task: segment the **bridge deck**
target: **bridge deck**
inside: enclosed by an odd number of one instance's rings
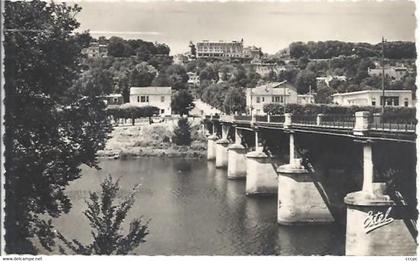
[[[241,119],[226,120],[220,119],[217,121],[224,123],[235,125],[242,129],[248,130],[259,129],[272,129],[285,130],[297,132],[315,133],[318,134],[340,136],[345,136],[360,139],[382,140],[408,142],[415,142],[416,136],[416,124],[401,124],[395,123],[377,124],[373,124],[367,132],[362,135],[355,135],[353,130],[354,126],[354,121],[325,121],[319,124],[312,120],[293,122],[288,128],[284,128],[284,122],[268,122],[266,118],[261,118],[261,120],[252,122],[249,117],[243,115]]]

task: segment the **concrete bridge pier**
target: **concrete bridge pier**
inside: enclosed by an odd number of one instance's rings
[[[373,183],[373,176],[372,142],[366,141],[363,145],[363,186],[361,191],[350,193],[346,196],[344,200],[347,206],[346,245],[345,255],[384,255],[388,256],[397,255],[407,256],[416,255],[416,249],[417,247],[413,230],[415,222],[407,213],[406,206],[400,203],[398,204],[385,194],[385,183]]]
[[[216,144],[217,136],[215,134],[211,134],[211,135],[207,137],[207,146],[208,144],[207,151],[207,160],[212,161],[216,159]]]
[[[229,125],[222,125],[222,138],[216,141],[215,152],[216,150],[216,168],[227,168],[228,166],[228,147],[229,145],[228,134],[230,127]]]
[[[334,218],[330,212],[326,202],[326,196],[321,194],[325,192],[321,189],[321,185],[314,179],[313,174],[306,170],[302,163],[302,158],[295,158],[294,134],[290,132],[289,149],[289,163],[278,167],[277,171],[278,177],[278,200],[277,204],[278,208],[277,213],[277,220],[279,224],[287,225],[302,224],[317,224],[334,222]]]
[[[216,159],[216,144],[217,136],[216,129],[214,123],[212,123],[212,134],[207,137],[207,160],[212,161]]]
[[[228,179],[239,179],[246,178],[246,149],[241,143],[241,137],[237,128],[235,128],[235,143],[229,146],[228,149]]]
[[[267,154],[263,152],[263,147],[259,145],[258,129],[255,132],[255,142],[256,140],[255,150],[246,154],[246,195],[268,195],[277,193],[277,176],[276,171],[271,162]]]

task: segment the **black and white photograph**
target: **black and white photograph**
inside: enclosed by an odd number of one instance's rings
[[[55,260],[72,256],[134,257],[138,258],[164,256],[231,258],[241,256],[285,258],[295,256],[310,257],[379,256],[408,261],[417,261],[418,233],[417,185],[416,50],[416,2],[407,0],[359,1],[269,1],[77,0],[1,0],[1,176],[1,260],[28,261]]]

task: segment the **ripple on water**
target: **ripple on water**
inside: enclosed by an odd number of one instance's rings
[[[275,197],[262,198],[245,196],[245,180],[227,180],[226,170],[214,169],[214,163],[197,160],[159,159],[146,158],[142,159],[101,161],[103,171],[99,172],[89,169],[83,169],[81,179],[69,187],[68,192],[74,206],[70,213],[59,218],[56,223],[63,234],[84,241],[90,236],[89,224],[79,212],[86,208],[84,200],[88,198],[90,189],[100,191],[100,182],[104,177],[103,173],[110,173],[116,177],[120,177],[121,190],[117,196],[123,198],[129,194],[134,184],[143,184],[136,198],[136,207],[130,210],[128,220],[141,215],[151,219],[150,228],[150,235],[146,238],[147,242],[135,251],[136,254],[155,255],[308,255],[344,254],[344,232],[332,227],[289,227],[279,226],[276,222],[277,209]],[[75,232],[74,227],[79,227],[83,232]]]

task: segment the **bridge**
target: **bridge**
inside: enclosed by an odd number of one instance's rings
[[[248,196],[277,194],[277,221],[280,225],[313,224],[336,222],[339,217],[335,214],[326,187],[321,180],[327,180],[328,176],[314,166],[308,159],[303,157],[296,139],[306,138],[318,140],[328,136],[337,139],[344,139],[361,147],[362,171],[362,184],[358,191],[349,191],[341,200],[346,209],[346,255],[416,255],[416,240],[417,230],[415,226],[416,215],[410,215],[404,200],[387,194],[388,188],[386,182],[375,182],[374,172],[376,171],[374,160],[379,152],[380,144],[401,144],[415,148],[416,136],[416,122],[397,119],[386,119],[361,110],[353,115],[334,114],[296,115],[291,114],[258,116],[239,115],[204,116],[203,125],[208,136],[208,160],[214,160],[217,168],[226,168],[228,179],[246,179],[246,192]],[[279,165],[275,159],[271,142],[286,137],[288,138],[287,154],[288,160]]]

